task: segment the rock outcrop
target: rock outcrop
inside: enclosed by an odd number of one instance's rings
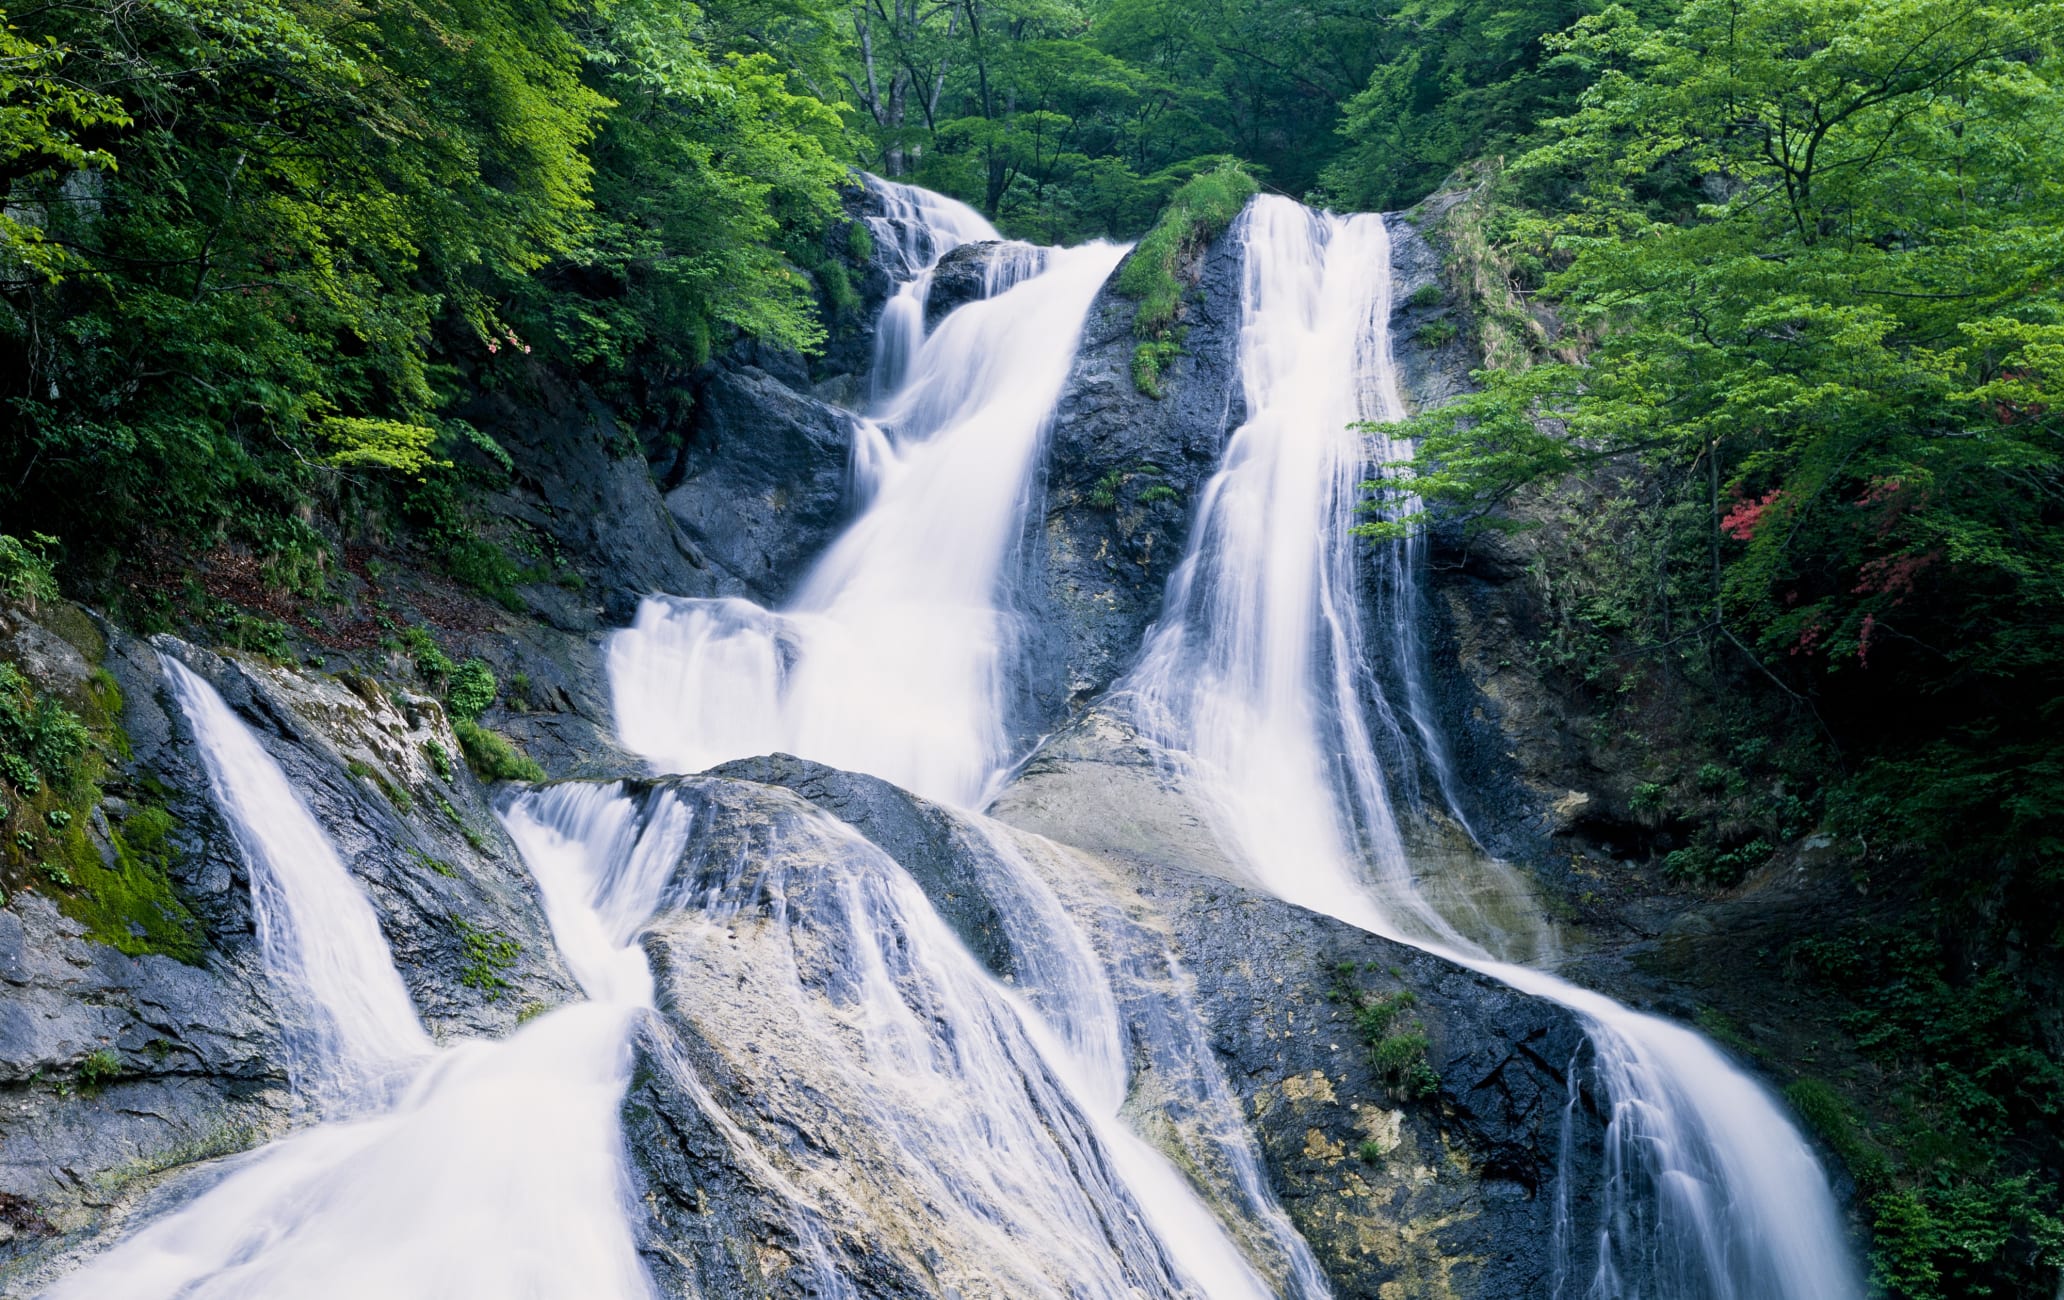
[[[1134,1080],[1126,1120],[1197,1177],[1206,1195],[1228,1196],[1241,1161],[1253,1162],[1343,1297],[1542,1295],[1553,1271],[1559,1169],[1579,1192],[1571,1210],[1582,1223],[1603,1122],[1590,1096],[1583,1034],[1568,1013],[1442,961],[1190,868],[1191,844],[1142,830],[1170,810],[1141,807],[1134,850],[1081,849],[940,809],[879,781],[776,755],[668,786],[696,804],[698,832],[675,889],[698,904],[658,920],[646,947],[659,977],[664,1026],[647,1033],[626,1117],[650,1212],[648,1258],[663,1277],[690,1279],[710,1294],[747,1263],[758,1270],[749,1293],[802,1294],[827,1266],[861,1280],[865,1296],[939,1295],[981,1273],[964,1225],[911,1182],[910,1160],[952,1161],[898,1125],[909,1118],[838,1065],[850,1042],[820,1039],[825,1025],[875,1023],[850,926],[853,890],[894,892],[869,846],[901,864],[989,974],[1017,985],[1042,1010],[1039,946],[1066,947],[1030,899],[1050,889],[1108,968]],[[900,917],[891,965],[897,989],[921,1007],[944,954],[928,951],[924,918]],[[1380,1062],[1365,1007],[1394,1007],[1389,1037],[1422,1040],[1427,1075],[1404,1084]],[[867,847],[815,826],[805,800],[867,837]],[[1035,793],[1006,794],[1001,812],[1030,822]],[[680,1248],[720,1238],[715,1219],[739,1234],[724,1252]],[[1225,1217],[1258,1234],[1252,1207],[1225,1206]],[[1027,1262],[989,1260],[991,1280]],[[1109,828],[1112,807],[1087,814]]]
[[[1019,730],[1029,738],[1051,730],[1085,706],[1126,668],[1161,605],[1165,583],[1182,556],[1198,491],[1215,470],[1224,437],[1245,418],[1237,365],[1240,300],[1240,253],[1236,236],[1217,239],[1187,271],[1192,283],[1183,303],[1182,353],[1164,368],[1159,399],[1141,392],[1133,377],[1135,303],[1108,284],[1096,299],[1050,431],[1040,503],[1030,520],[1025,565],[1010,602],[1020,616],[1026,672]]]
[[[101,667],[120,690],[119,736],[129,752],[110,776],[91,836],[100,854],[115,859],[109,828],[147,806],[168,820],[165,878],[201,930],[193,960],[149,953],[132,957],[86,937],[85,927],[59,910],[67,893],[55,883],[13,895],[0,918],[0,1190],[13,1225],[0,1243],[0,1294],[32,1294],[57,1258],[104,1244],[103,1232],[166,1181],[208,1176],[205,1162],[278,1136],[295,1117],[276,1010],[258,951],[246,864],[214,803],[186,721],[166,689],[157,654],[173,653],[214,683],[276,758],[369,896],[423,1022],[439,1039],[507,1034],[523,1015],[576,997],[527,877],[433,700],[375,691],[369,684],[218,657],[165,638],[154,644],[117,634],[39,661],[47,688]]]

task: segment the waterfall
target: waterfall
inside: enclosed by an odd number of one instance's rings
[[[511,826],[537,870],[555,930],[591,999],[537,1018],[502,1042],[464,1042],[436,1053],[414,1016],[369,906],[281,771],[207,683],[167,656],[164,666],[204,756],[214,794],[250,867],[268,976],[283,1001],[298,1004],[344,1048],[319,1059],[417,1066],[387,1110],[314,1126],[231,1162],[221,1180],[48,1291],[46,1300],[365,1300],[502,1300],[510,1296],[651,1300],[630,1227],[626,1167],[618,1113],[629,1070],[628,1034],[651,993],[629,919],[651,900],[651,863],[676,861],[686,825],[675,816],[616,856],[562,853],[552,835],[576,797],[545,792],[518,805]],[[596,820],[607,820],[621,796],[581,790]]]
[[[290,1075],[296,1094],[332,1112],[364,1102],[398,1074],[407,1074],[432,1048],[392,959],[371,905],[282,771],[210,684],[167,653],[159,661],[193,733],[214,796],[250,873],[253,912],[263,965],[279,1006]]]
[[[867,1217],[860,1231],[900,1237],[947,1291],[1101,1300],[1156,1296],[1219,1300],[1267,1300],[1272,1294],[1171,1163],[1119,1123],[1124,1068],[1108,986],[1083,948],[1061,952],[1068,977],[1022,994],[983,970],[904,868],[848,826],[812,809],[776,813],[752,803],[727,837],[689,861],[686,888],[662,936],[680,1010],[714,1050],[744,1064],[748,1094],[726,1108],[767,1163],[780,1169],[805,1204],[844,1203]],[[813,1137],[799,1150],[789,1135],[803,1125]]]
[[[1838,1213],[1820,1166],[1775,1099],[1696,1033],[1498,956],[1531,943],[1502,924],[1515,900],[1485,909],[1482,887],[1456,893],[1415,875],[1378,749],[1412,753],[1409,729],[1428,728],[1409,646],[1396,647],[1391,676],[1406,679],[1404,708],[1394,707],[1375,679],[1355,592],[1357,510],[1370,452],[1350,422],[1401,416],[1388,343],[1390,250],[1382,217],[1316,214],[1289,200],[1263,196],[1245,214],[1241,371],[1250,419],[1229,440],[1220,469],[1203,493],[1187,554],[1171,581],[1165,611],[1125,688],[1139,722],[1260,884],[1279,896],[1437,953],[1572,1009],[1589,1028],[1600,1078],[1612,1100],[1604,1219],[1595,1242],[1568,1241],[1561,1297],[1647,1296],[1832,1300],[1861,1295]],[[1415,634],[1395,611],[1386,632],[1401,643]],[[1379,442],[1378,454],[1397,456],[1404,448]]]
[[[996,259],[997,282],[1042,269],[950,314],[923,339],[904,382],[876,414],[888,440],[876,453],[868,507],[820,559],[785,609],[773,612],[743,600],[647,599],[631,627],[612,638],[607,657],[619,734],[625,746],[667,771],[694,772],[729,759],[786,751],[877,776],[949,803],[971,807],[1008,760],[1003,698],[1014,642],[1011,615],[1001,604],[1003,571],[1030,504],[1038,450],[1069,370],[1089,307],[1125,249],[1097,243]]]
[[[883,262],[898,282],[877,323],[870,380],[873,396],[878,400],[898,390],[925,337],[925,306],[937,263],[946,253],[964,244],[1002,240],[999,231],[970,206],[934,192],[868,175],[865,184],[879,199],[883,213],[865,219]]]
[[[786,1022],[838,1071],[842,1130],[858,1121],[848,1159],[900,1182],[934,1216],[925,1239],[984,1243],[985,1281],[1016,1294],[1203,1296],[1208,1300],[1327,1296],[1324,1276],[1266,1189],[1259,1162],[1201,1033],[1182,1052],[1237,1140],[1215,1156],[1237,1172],[1216,1210],[1177,1166],[1123,1121],[1131,1069],[1110,981],[1101,960],[1000,827],[984,826],[996,867],[988,879],[1024,968],[1009,988],[978,967],[903,869],[840,823],[822,819],[702,879],[701,896],[678,903],[703,920],[688,968],[730,1015],[740,989],[787,991]],[[1126,250],[1096,242],[1073,250],[1001,246],[985,264],[985,296],[954,311],[923,337],[899,387],[875,410],[884,443],[856,460],[868,506],[778,613],[740,600],[649,599],[608,648],[620,738],[661,767],[691,772],[731,758],[783,751],[875,775],[959,808],[975,806],[1009,761],[1003,704],[1013,635],[1001,598],[1007,559],[1022,530],[1043,439],[1093,299]],[[774,934],[755,926],[755,943],[777,949],[744,969],[734,920],[749,901],[766,917],[771,897]],[[905,264],[927,278],[942,237],[904,245]],[[783,873],[791,856],[837,863],[824,879]],[[924,290],[911,281],[885,312],[884,332]],[[1241,1220],[1247,1250],[1229,1235],[1224,1219]]]

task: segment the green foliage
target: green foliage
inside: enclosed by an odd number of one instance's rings
[[[450,716],[456,720],[475,721],[494,703],[497,687],[495,676],[487,664],[478,658],[468,660],[451,671],[445,701]]]
[[[1199,174],[1175,192],[1152,230],[1142,238],[1118,271],[1117,290],[1139,301],[1133,330],[1140,339],[1132,361],[1132,376],[1139,391],[1158,400],[1162,397],[1161,380],[1164,367],[1181,353],[1182,329],[1177,325],[1189,276],[1187,265],[1210,240],[1225,230],[1259,188],[1252,176],[1237,163],[1227,162],[1213,170]]]
[[[1138,391],[1158,401],[1165,395],[1161,384],[1164,368],[1182,353],[1180,338],[1141,339],[1136,345],[1131,366],[1132,377]]]
[[[1117,290],[1139,302],[1134,332],[1143,339],[1164,338],[1177,320],[1186,286],[1184,264],[1199,253],[1206,243],[1229,226],[1260,187],[1251,174],[1237,163],[1229,161],[1190,180],[1172,195],[1152,229],[1140,240],[1117,275]]]
[[[426,627],[415,626],[401,630],[400,639],[403,647],[410,655],[418,674],[426,681],[434,684],[448,682],[456,670],[456,666],[437,641],[434,633]]]
[[[73,790],[85,774],[82,765],[93,738],[82,720],[55,698],[37,690],[14,666],[0,661],[0,775],[22,796],[33,797],[47,786],[60,791]]]
[[[78,1081],[81,1086],[88,1089],[97,1089],[119,1078],[125,1072],[120,1056],[110,1049],[100,1048],[87,1055],[80,1063],[77,1070]]]
[[[1542,40],[1601,7],[1595,0],[1398,0],[1386,6],[1386,20],[1373,43],[1376,65],[1360,91],[1345,102],[1339,132],[1349,143],[1325,168],[1320,189],[1330,199],[1354,208],[1397,209],[1416,203],[1456,167],[1477,158],[1502,152],[1530,135],[1540,121],[1568,109],[1592,79],[1594,70]],[[1665,0],[1634,0],[1635,12],[1667,12]]]
[[[419,475],[434,464],[449,469],[449,462],[435,462],[431,451],[439,439],[438,431],[426,426],[387,420],[333,417],[322,423],[320,432],[330,447],[325,463],[342,468],[364,468],[388,470],[407,475]]]
[[[1901,1298],[2050,1293],[2064,1264],[2056,1188],[2060,1069],[2034,1009],[2064,957],[2064,755],[2056,723],[2064,704],[2064,292],[2055,274],[2064,210],[2053,142],[2064,136],[2063,7],[2045,0],[1692,0],[1663,7],[1605,6],[1544,41],[1532,77],[1570,107],[1502,170],[1479,168],[1446,219],[1451,266],[1488,361],[1479,392],[1405,426],[1420,455],[1376,490],[1391,515],[1369,531],[1394,535],[1414,500],[1467,530],[1503,527],[1513,505],[1541,521],[1536,582],[1550,613],[1542,659],[1600,689],[1639,691],[1648,664],[1666,665],[1720,697],[1767,693],[1821,739],[1822,771],[1777,785],[1769,761],[1684,763],[1682,776],[1650,781],[1643,819],[1693,833],[1663,864],[1686,883],[1727,885],[1822,816],[1897,923],[1802,943],[1793,958],[1850,1008],[1843,1025],[1885,1078],[1873,1087],[1836,1078],[1794,1086],[1792,1100],[1855,1174],[1868,1199],[1877,1285]],[[1371,196],[1460,156],[1412,149],[1467,104],[1435,101],[1406,113],[1412,78],[1372,85],[1360,183]],[[1540,509],[1548,484],[1574,502],[1565,515]]]
[[[533,760],[519,751],[509,740],[471,720],[454,719],[453,727],[470,767],[483,780],[509,780],[537,782],[547,779],[544,770]]]
[[[33,532],[26,541],[0,533],[0,601],[23,605],[31,614],[35,614],[38,603],[56,600],[60,594],[49,555],[56,545],[56,538]]]
[[[2006,970],[1965,968],[1944,945],[1916,929],[1861,925],[1796,944],[1795,956],[1848,1011],[1844,1021],[1884,1073],[1886,1082],[1872,1091],[1873,1115],[1863,1118],[1824,1085],[1802,1080],[1787,1093],[1856,1175],[1873,1219],[1873,1279],[1890,1294],[1921,1300],[1993,1294],[2038,1294],[2053,1287],[2064,1262],[2064,1205],[2040,1155],[2064,1108],[2064,1063],[2040,1049],[2040,1013]]]
[[[269,554],[282,533],[309,524],[332,536],[388,526],[412,491],[467,487],[455,451],[497,447],[442,411],[480,391],[553,365],[614,393],[673,381],[740,332],[803,348],[821,336],[808,281],[791,266],[792,250],[820,237],[845,177],[837,113],[801,87],[829,75],[831,16],[806,4],[673,7],[642,1],[449,0],[369,10],[341,0],[294,6],[272,0],[168,1],[140,6],[44,6],[16,12],[0,43],[0,369],[0,518],[61,538],[82,581],[129,593],[109,572],[164,549],[192,553],[225,543]],[[453,572],[502,599],[511,585],[480,551],[457,553]]]
[[[1372,1065],[1387,1087],[1400,1099],[1413,1100],[1428,1096],[1439,1089],[1439,1077],[1426,1058],[1431,1042],[1413,1009],[1417,996],[1407,989],[1383,996],[1359,995],[1355,998],[1355,1024],[1369,1049]]]
[[[481,992],[487,1001],[497,1001],[510,986],[503,973],[513,967],[523,951],[520,942],[498,930],[478,927],[454,914],[451,919],[461,938],[462,950],[461,984]]]

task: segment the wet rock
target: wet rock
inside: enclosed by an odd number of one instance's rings
[[[987,296],[991,264],[998,247],[992,243],[976,243],[961,246],[948,252],[934,269],[925,302],[925,319],[934,324],[959,307]]]
[[[0,1196],[34,1209],[0,1246],[0,1294],[34,1294],[65,1261],[101,1248],[136,1206],[210,1174],[207,1162],[278,1136],[296,1119],[277,1015],[258,951],[246,863],[214,804],[186,722],[166,687],[157,655],[162,647],[211,679],[259,736],[366,887],[419,1012],[437,1036],[506,1034],[522,1013],[578,996],[551,941],[527,874],[463,763],[436,701],[385,692],[357,679],[318,677],[255,662],[232,662],[165,638],[155,645],[114,632],[101,662],[122,692],[120,728],[130,756],[106,777],[108,800],[94,822],[96,836],[148,806],[169,818],[165,875],[202,930],[203,954],[192,966],[164,955],[128,956],[94,940],[39,893],[16,892],[0,912]],[[441,748],[452,775],[442,774],[432,747]]]
[[[513,1029],[523,1011],[547,1008],[579,996],[545,923],[535,884],[465,764],[439,703],[426,697],[387,693],[363,679],[342,680],[216,657],[163,638],[159,644],[212,682],[286,773],[347,867],[366,887],[403,980],[433,1037],[500,1036]]]
[[[789,387],[765,371],[750,367],[718,373],[702,388],[691,434],[678,465],[668,474],[666,505],[707,572],[692,586],[659,589],[677,595],[739,594],[770,605],[783,598],[847,518],[846,487],[854,416]]]
[[[1182,353],[1163,369],[1160,400],[1139,392],[1132,375],[1136,305],[1107,285],[1095,301],[1051,428],[1040,507],[1033,514],[1025,567],[1012,592],[1012,607],[1019,613],[1026,675],[1016,728],[1029,739],[1077,713],[1127,666],[1160,606],[1166,581],[1183,554],[1197,492],[1214,471],[1224,437],[1244,419],[1236,356],[1240,306],[1240,253],[1237,237],[1216,240],[1194,267],[1195,281],[1183,306]]]
[[[1152,752],[1119,716],[1099,708],[1044,746],[991,808],[996,817],[1069,847],[1091,865],[1096,879],[1130,897],[1134,920],[1164,935],[1169,976],[1192,987],[1191,1003],[1260,1147],[1275,1193],[1343,1298],[1419,1294],[1500,1297],[1548,1293],[1554,1268],[1558,1177],[1567,1179],[1578,1223],[1590,1216],[1603,1130],[1583,1032],[1570,1013],[1434,956],[1260,894],[1219,848],[1204,816],[1154,763]],[[1125,994],[1136,1043],[1150,1043],[1154,984],[1147,979]],[[1399,1038],[1405,1067],[1380,1065],[1374,1049]],[[1378,1008],[1377,1028],[1359,1012]],[[1104,942],[1119,942],[1107,917]]]
[[[991,973],[1008,980],[1016,965],[1002,921],[984,886],[979,865],[990,849],[966,822],[886,781],[779,754],[725,764],[712,770],[710,775],[787,788],[851,826],[888,853],[916,878],[948,924]]]
[[[1541,1295],[1549,1288],[1558,1170],[1568,1173],[1578,1216],[1586,1215],[1602,1125],[1589,1091],[1585,1038],[1569,1013],[1427,954],[1265,896],[1241,884],[1198,815],[1159,777],[1143,744],[1110,716],[1096,712],[1040,752],[995,807],[1002,820],[1058,840],[1013,837],[1025,868],[1037,872],[1105,959],[1134,1067],[1129,1121],[1214,1188],[1232,1187],[1246,1125],[1270,1186],[1343,1296],[1387,1297],[1399,1286],[1461,1296]],[[996,918],[978,936],[1025,942],[994,834],[880,782],[780,757],[731,765],[721,775],[784,785],[844,819],[905,865],[945,916]],[[1377,1064],[1357,1006],[1396,1002],[1395,1036],[1424,1035],[1424,1062],[1434,1081],[1416,1092]],[[1222,1215],[1256,1233],[1250,1213]],[[1021,980],[1037,969],[1013,953]]]

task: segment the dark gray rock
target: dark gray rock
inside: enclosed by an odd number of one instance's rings
[[[1108,284],[1092,306],[1081,344],[1049,434],[1040,505],[1029,524],[1024,567],[1010,595],[1019,623],[1024,667],[1016,730],[1027,738],[1051,730],[1086,704],[1127,667],[1162,602],[1165,583],[1183,554],[1198,490],[1214,471],[1225,436],[1245,418],[1237,367],[1241,254],[1236,231],[1213,242],[1190,271],[1194,281],[1182,308],[1183,352],[1163,371],[1161,400],[1140,393],[1132,377],[1136,305]]]
[[[780,602],[846,520],[846,492],[854,416],[803,394],[762,370],[750,367],[719,372],[702,389],[691,434],[679,463],[667,480],[666,505],[708,572],[696,586],[665,589],[676,595],[740,594],[769,605]]]
[[[614,407],[539,366],[524,368],[473,398],[458,414],[489,434],[508,454],[513,467],[504,490],[489,499],[492,509],[551,541],[559,556],[583,577],[578,589],[539,583],[522,589],[531,613],[558,630],[575,633],[628,621],[640,597],[658,590],[700,595],[705,563],[693,540],[673,524],[653,483],[635,431],[621,425]]]
[[[933,271],[925,302],[925,314],[927,322],[936,323],[958,307],[988,296],[991,264],[998,246],[990,243],[975,243],[955,248],[942,257]]]
[[[1122,996],[1139,1051],[1155,1060],[1151,1027],[1175,1014],[1156,989],[1191,982],[1193,1007],[1261,1148],[1277,1196],[1345,1298],[1416,1294],[1495,1297],[1547,1294],[1556,1228],[1555,1178],[1567,1174],[1579,1225],[1589,1220],[1604,1122],[1583,1033],[1570,1013],[1441,959],[1258,893],[1219,847],[1204,810],[1193,806],[1122,717],[1100,707],[1043,746],[991,808],[1002,821],[1068,846],[1133,893],[1133,911],[1165,936],[1165,974],[1148,961]],[[1420,1096],[1377,1068],[1356,1007],[1376,999],[1399,999],[1386,1034],[1422,1033],[1437,1086]],[[1578,1099],[1568,1149],[1561,1139],[1574,1066]]]

